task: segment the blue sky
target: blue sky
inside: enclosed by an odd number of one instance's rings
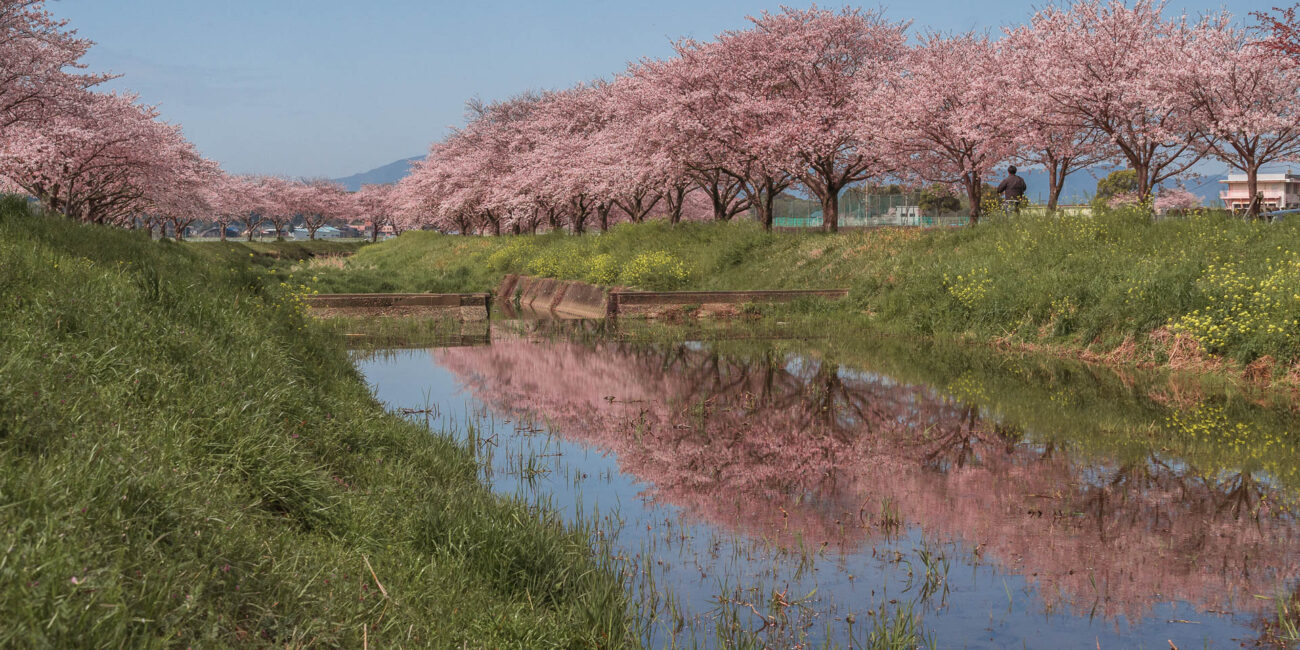
[[[723,30],[744,27],[745,17],[782,4],[723,0],[666,0],[655,3],[568,1],[451,2],[403,0],[53,0],[48,6],[97,45],[86,58],[92,69],[124,75],[109,86],[134,90],[147,102],[160,105],[166,119],[178,122],[204,154],[221,162],[228,171],[339,177],[422,153],[451,126],[460,125],[466,98],[497,99],[528,89],[561,87],[621,71],[629,60],[669,55],[671,40],[683,37],[707,38]],[[885,8],[891,18],[913,20],[913,28],[951,31],[990,30],[1026,19],[1041,2],[1016,1],[914,0]],[[1278,3],[1267,0],[1222,2],[1170,0],[1169,10],[1194,14],[1224,8],[1240,16]]]

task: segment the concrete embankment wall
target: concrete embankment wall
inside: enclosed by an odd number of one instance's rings
[[[554,312],[561,315],[589,318],[600,318],[605,316],[608,288],[575,281],[565,281],[548,278],[540,278],[525,276],[507,275],[497,287],[497,297],[506,304],[534,311]]]

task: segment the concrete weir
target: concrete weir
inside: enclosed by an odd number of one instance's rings
[[[787,302],[807,297],[816,297],[833,300],[847,296],[848,289],[722,291],[687,291],[665,292],[631,291],[621,287],[602,287],[581,282],[513,275],[506,275],[498,286],[496,296],[506,304],[534,311],[549,312],[564,316],[588,318],[614,318],[625,315],[653,313],[656,308],[686,305],[712,306],[751,303]]]
[[[558,315],[582,318],[603,318],[605,314],[608,289],[585,283],[527,276],[506,275],[496,289],[496,297],[505,304],[539,312],[551,312]]]

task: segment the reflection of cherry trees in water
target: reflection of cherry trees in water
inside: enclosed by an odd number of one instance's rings
[[[507,413],[544,418],[565,437],[617,453],[622,470],[654,485],[652,496],[726,529],[790,544],[795,538],[852,553],[890,529],[879,525],[883,504],[893,504],[905,522],[918,525],[930,539],[963,541],[977,556],[1038,585],[1046,608],[1137,619],[1159,601],[1185,600],[1207,610],[1258,611],[1269,604],[1254,597],[1295,581],[1300,547],[1295,517],[1277,504],[1282,494],[1248,474],[1202,476],[1196,469],[1157,454],[1127,463],[1082,458],[1059,446],[1032,443],[1015,425],[984,417],[979,408],[948,399],[926,387],[900,384],[881,376],[846,370],[821,360],[765,354],[733,359],[697,346],[543,343],[498,338],[491,347],[439,350],[436,361],[461,377],[482,400]]]

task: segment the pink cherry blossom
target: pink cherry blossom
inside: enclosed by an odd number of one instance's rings
[[[1178,91],[1175,75],[1169,74],[1188,64],[1188,48],[1195,36],[1184,18],[1169,20],[1162,15],[1163,4],[1150,0],[1137,0],[1131,7],[1120,1],[1081,0],[1066,8],[1048,7],[1035,14],[1028,25],[1007,31],[1006,47],[1031,56],[1036,69],[1023,77],[1024,89],[1039,96],[1048,110],[1102,133],[1108,142],[1138,175],[1138,198],[1146,199],[1160,182],[1183,174],[1204,155],[1196,143],[1197,127],[1190,97]]]

